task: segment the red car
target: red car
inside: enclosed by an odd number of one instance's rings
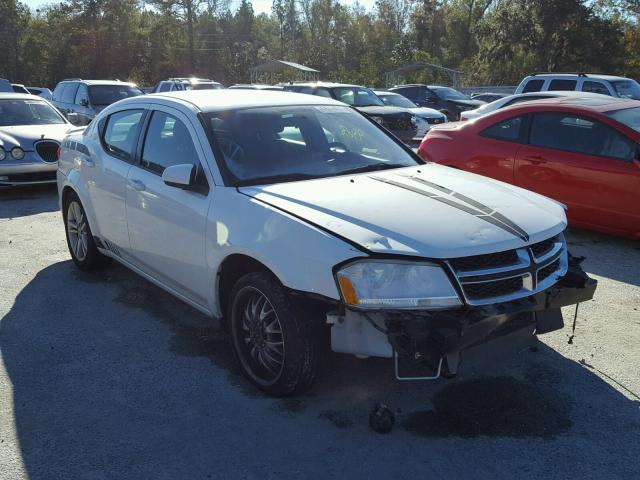
[[[418,153],[424,159],[487,176],[531,190],[560,201],[568,207],[567,215],[570,225],[640,239],[640,101],[616,99],[577,98],[573,97],[534,101],[506,108],[473,121],[447,124],[432,129],[422,141]]]

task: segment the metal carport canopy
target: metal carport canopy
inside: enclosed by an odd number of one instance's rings
[[[292,69],[297,71],[302,74],[303,79],[308,80],[317,80],[319,75],[320,71],[297,63],[280,60],[271,60],[261,65],[251,68],[251,81],[253,83],[261,77],[268,77],[273,74],[279,73],[288,69]]]

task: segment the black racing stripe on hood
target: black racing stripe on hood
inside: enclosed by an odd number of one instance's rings
[[[404,177],[420,183],[448,194],[472,206],[486,214],[494,218],[508,226],[510,228],[519,232],[519,236],[528,241],[529,238],[528,233],[519,226],[505,216],[485,205],[463,194],[453,191],[449,189],[415,176],[404,176]]]
[[[388,179],[384,178],[371,176],[370,178],[374,180],[408,190],[417,194],[425,196],[431,199],[445,204],[481,219],[505,231],[528,242],[529,237],[526,233],[522,234],[520,229],[515,229],[495,218],[489,214],[470,207],[434,193],[431,193],[425,190]],[[444,193],[445,187],[437,188]]]

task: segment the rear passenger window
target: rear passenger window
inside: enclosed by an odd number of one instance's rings
[[[520,116],[521,117],[515,117],[493,125],[480,133],[481,136],[501,140],[516,142],[520,139],[520,132],[523,122],[524,117]]]
[[[544,83],[544,80],[540,79],[536,79],[532,80],[529,80],[525,85],[521,93],[536,92],[537,92],[541,90]]]
[[[55,101],[61,101],[62,95],[65,89],[68,84],[66,83],[59,83],[54,90],[52,95],[52,99]]]
[[[198,157],[193,140],[187,128],[183,122],[171,115],[160,111],[154,111],[148,127],[143,148],[141,166],[161,175],[167,167],[180,164],[189,164],[199,165]]]
[[[73,104],[75,100],[76,93],[78,88],[79,83],[69,83],[62,94],[62,98],[59,100],[63,103]]]
[[[109,116],[104,131],[102,139],[104,148],[111,154],[128,162],[132,161],[137,141],[138,133],[143,113],[143,110],[127,110],[115,113]]]
[[[159,92],[165,92],[170,91],[171,87],[171,83],[169,82],[162,82],[159,89]]]
[[[569,114],[557,113],[535,114],[532,122],[529,141],[532,145],[580,153],[588,155],[609,157],[624,160],[631,160],[635,153],[635,143],[612,128],[596,120]]]
[[[610,95],[610,93],[605,85],[599,82],[589,81],[583,81],[582,91],[606,95]]]
[[[554,79],[550,83],[548,90],[551,91],[574,91],[577,84],[577,80]]]

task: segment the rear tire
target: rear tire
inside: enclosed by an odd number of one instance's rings
[[[310,388],[316,378],[319,360],[318,349],[318,337],[315,327],[315,316],[306,314],[289,296],[280,282],[270,272],[263,271],[250,273],[240,278],[232,290],[227,317],[230,323],[234,351],[246,377],[259,388],[270,395],[279,397],[299,394]]]
[[[82,270],[91,270],[103,267],[109,263],[111,259],[102,254],[97,250],[87,218],[85,211],[78,197],[75,193],[71,193],[66,196],[63,208],[63,216],[67,243],[71,257],[76,266]]]

